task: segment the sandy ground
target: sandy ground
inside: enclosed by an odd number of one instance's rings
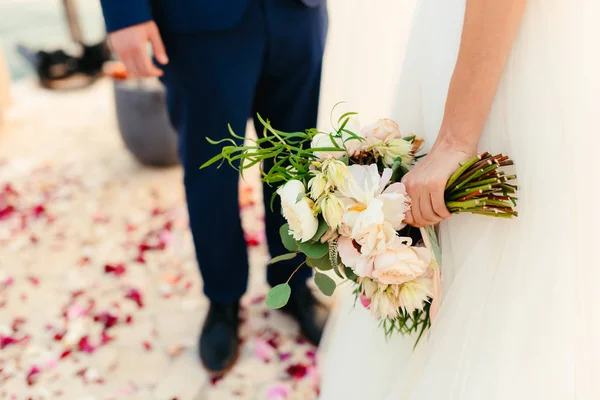
[[[241,360],[229,375],[218,381],[209,379],[197,360],[196,339],[208,304],[203,296],[189,232],[179,168],[157,169],[141,168],[124,148],[116,128],[110,82],[104,79],[85,91],[54,93],[40,89],[30,82],[20,82],[13,87],[13,104],[0,131],[0,399],[181,399],[315,399],[318,388],[314,348],[302,341],[292,320],[264,307],[264,266],[268,259],[265,245],[259,194],[256,190],[256,176],[243,186],[240,200],[252,263],[249,295],[244,300],[242,335],[244,339]]]

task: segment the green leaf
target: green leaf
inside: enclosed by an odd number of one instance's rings
[[[336,282],[327,275],[323,274],[319,272],[315,272],[315,282],[317,286],[325,296],[332,296],[336,288]]]
[[[319,243],[303,242],[298,245],[299,249],[309,258],[317,259],[322,257],[328,254],[329,250],[329,245],[326,243]]]
[[[327,271],[332,269],[333,267],[330,262],[329,255],[316,259],[308,258],[307,261],[308,265],[313,268],[323,271]]]
[[[289,226],[286,222],[280,229],[280,234],[282,242],[284,246],[288,251],[293,252],[298,251],[298,244],[296,240],[290,235],[289,230]]]
[[[272,309],[276,309],[281,308],[286,305],[290,297],[291,293],[291,288],[288,283],[284,283],[271,288],[267,295],[266,299],[266,303],[268,307]]]
[[[348,112],[339,117],[338,122],[340,122],[344,119],[351,116],[355,115],[359,115],[358,114],[357,112]]]
[[[327,223],[326,223],[324,219],[320,219],[318,229],[316,233],[311,240],[311,241],[316,242],[318,242],[328,229],[329,227]]]
[[[353,271],[350,267],[344,266],[344,272],[347,278],[348,279],[354,281],[355,281],[357,277]]]
[[[296,257],[297,255],[297,253],[293,252],[295,253],[289,253],[278,256],[273,258],[269,263],[270,264],[274,264],[278,262],[289,260],[290,260]]]

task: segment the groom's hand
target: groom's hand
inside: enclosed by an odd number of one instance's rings
[[[151,21],[125,28],[111,33],[109,37],[111,46],[118,57],[126,67],[128,75],[135,78],[154,77],[162,77],[163,71],[154,65],[149,54],[147,44],[150,43],[152,47],[154,55],[158,62],[164,65],[168,63],[168,59],[163,42],[156,24],[152,21]]]

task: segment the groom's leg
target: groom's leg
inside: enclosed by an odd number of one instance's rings
[[[216,165],[200,170],[200,166],[220,151],[221,146],[213,146],[206,141],[207,137],[218,140],[229,136],[227,125],[229,122],[236,133],[243,135],[252,109],[252,104],[260,72],[265,40],[264,28],[260,22],[261,15],[258,7],[249,7],[244,20],[232,30],[194,35],[179,35],[162,32],[170,61],[165,70],[165,78],[170,115],[173,123],[180,135],[179,153],[184,170],[184,180],[192,234],[204,285],[204,292],[213,304],[229,304],[237,302],[246,290],[248,274],[247,250],[240,221],[238,197],[238,172],[226,165],[218,169]]]
[[[257,91],[255,109],[262,117],[270,120],[276,129],[284,131],[302,131],[316,126],[320,86],[321,70],[327,24],[326,8],[307,8],[299,2],[274,0],[264,0],[267,23],[268,45],[261,79]],[[264,197],[266,212],[265,221],[267,238],[270,252],[272,257],[289,252],[282,245],[279,233],[280,226],[285,222],[282,216],[278,199],[274,203],[274,211],[270,211],[270,200],[273,194],[273,188],[264,184]],[[286,281],[301,261],[295,260],[277,263],[268,267],[267,280],[272,286]],[[294,276],[290,282],[292,286],[304,285],[311,272],[309,267],[304,266]],[[258,132],[262,132],[262,125],[255,121]],[[266,163],[265,168],[269,169],[272,164]]]

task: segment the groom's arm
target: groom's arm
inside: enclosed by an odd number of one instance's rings
[[[147,47],[148,41],[152,46],[154,55],[161,64],[169,63],[166,52],[158,29],[152,18],[149,0],[101,0],[101,2],[111,46],[118,57],[124,64],[130,77],[157,77],[162,75],[162,70],[156,67],[152,62]]]
[[[100,0],[108,33],[110,33],[129,27],[153,20],[148,0]]]

